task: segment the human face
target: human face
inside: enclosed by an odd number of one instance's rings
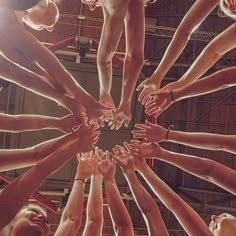
[[[228,16],[234,18],[236,18],[236,0],[220,0],[220,6],[223,12]]]
[[[36,30],[41,30],[45,29],[51,32],[52,31],[54,26],[58,20],[59,18],[59,11],[56,4],[55,3],[50,1],[50,2],[41,1],[37,6],[28,11],[27,12],[23,18],[23,20],[27,25]]]
[[[209,228],[211,232],[212,232],[214,236],[235,236],[236,228],[236,217],[226,213],[223,213],[223,214],[216,216],[217,215],[212,215],[210,225],[209,223]]]
[[[45,213],[41,207],[34,205],[30,205],[26,207],[20,210],[20,211],[16,216],[13,221],[11,225],[11,234],[9,235],[19,236],[23,236],[21,235],[28,236],[47,236],[49,235],[50,227],[48,222],[46,213]]]

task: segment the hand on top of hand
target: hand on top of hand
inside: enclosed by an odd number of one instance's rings
[[[138,101],[145,105],[150,96],[156,94],[160,87],[160,83],[159,81],[163,79],[161,78],[157,78],[153,76],[149,78],[148,78],[141,83],[137,88],[136,90],[140,92],[138,99]]]
[[[79,141],[78,144],[79,152],[86,152],[90,151],[94,148],[94,144],[98,141],[99,136],[101,132],[90,127],[91,126],[86,125],[82,125],[80,128],[75,131],[75,133],[78,137]]]

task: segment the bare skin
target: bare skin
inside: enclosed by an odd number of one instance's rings
[[[152,76],[144,81],[138,86],[137,91],[141,91],[140,92],[138,100],[144,104],[148,97],[153,95],[157,93],[160,87],[162,81],[166,75],[169,70],[175,62],[182,52],[186,45],[192,33],[213,10],[219,3],[221,7],[226,13],[230,17],[235,16],[236,14],[234,1],[220,0],[210,0],[212,1],[197,0],[186,14],[176,31],[159,65],[155,71]],[[202,75],[201,69],[208,68],[215,63],[219,56],[221,56],[226,52],[233,48],[228,44],[234,44],[232,40],[234,33],[232,33],[231,39],[226,40],[222,40],[218,37],[219,40],[213,40],[212,48],[205,52],[206,56],[205,57],[206,61],[202,63],[201,67],[196,67],[196,70],[193,69],[195,62],[190,68],[183,78],[180,78],[183,82],[169,85],[165,86],[165,90],[171,90],[178,87],[182,87],[199,77],[198,73]],[[228,32],[228,28],[223,34],[227,37]],[[195,79],[191,79],[192,75],[194,75]],[[226,41],[228,45],[224,47]]]
[[[73,108],[73,112],[80,118],[83,119],[82,113],[83,115],[85,111],[90,121],[98,121],[98,124],[104,117],[104,111],[108,109],[98,102],[83,89],[62,65],[56,57],[31,34],[27,32],[23,25],[17,19],[14,11],[6,8],[1,8],[1,19],[0,28],[1,34],[0,38],[1,46],[1,54],[9,63],[5,69],[4,74],[5,72],[4,78],[9,78],[14,80],[14,78],[8,69],[14,65],[15,67],[19,67],[34,76],[40,77],[39,84],[35,83],[31,89],[39,94],[43,94],[52,99],[56,100],[61,104],[68,106],[68,99],[63,97],[68,97],[77,102],[77,107]],[[38,30],[42,30],[37,27],[38,20],[44,20],[45,18],[41,17],[41,9],[36,9],[35,11],[27,13],[22,19],[32,27]],[[11,27],[6,30],[4,26],[11,23]],[[56,15],[52,22],[56,22],[58,19]],[[73,105],[69,104],[69,108],[71,111]],[[15,37],[15,32],[18,32],[18,38]],[[42,89],[41,84],[45,84]],[[44,27],[48,29],[49,25]],[[44,10],[42,14],[45,14]],[[17,71],[21,69],[16,69]],[[18,79],[18,84],[20,84]]]
[[[135,128],[132,132],[134,139],[143,139],[142,143],[143,142],[159,142],[168,141],[181,144],[203,149],[213,150],[217,150],[229,152],[235,154],[236,152],[236,135],[226,135],[209,133],[197,132],[184,132],[166,129],[159,125],[150,123],[146,119],[145,124],[135,124]]]
[[[130,110],[131,100],[135,86],[143,64],[144,58],[144,10],[145,0],[140,0],[136,1],[132,0],[127,1],[123,0],[114,0],[110,1],[106,0],[102,0],[100,3],[103,11],[104,21],[98,52],[98,66],[100,85],[100,102],[108,107],[115,110],[110,123],[111,129],[119,129],[123,123],[127,127],[131,119],[131,114]],[[112,85],[112,59],[117,48],[124,24],[125,24],[126,46],[126,51],[125,55],[123,73],[122,92],[119,106],[116,110],[114,103],[110,93]],[[89,1],[87,4],[91,5]]]
[[[59,149],[53,153],[44,158],[32,167],[21,176],[20,176],[14,181],[3,189],[0,193],[1,214],[0,229],[1,229],[9,223],[13,219],[16,214],[27,201],[31,195],[35,192],[41,183],[45,180],[48,175],[52,173],[58,169],[69,160],[76,154],[80,152],[86,152],[92,150],[93,144],[97,142],[99,133],[87,126],[84,126],[77,131],[78,138],[74,142],[67,146]]]
[[[231,67],[216,72],[212,74],[194,82],[186,86],[171,90],[164,91],[160,90],[153,96],[149,97],[147,101],[143,99],[143,105],[145,105],[145,112],[149,115],[154,115],[158,116],[169,107],[174,103],[183,99],[202,95],[210,93],[228,88],[236,85],[236,81],[235,77],[236,71],[236,67]]]

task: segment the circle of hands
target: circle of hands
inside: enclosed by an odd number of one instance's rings
[[[70,115],[64,117],[62,130],[65,132],[71,132],[71,124],[72,126],[72,132],[79,133],[79,136],[83,137],[80,146],[83,146],[84,153],[78,154],[78,159],[81,164],[89,162],[88,168],[93,169],[93,172],[99,173],[106,177],[111,178],[107,175],[114,175],[115,171],[114,171],[116,164],[119,164],[124,171],[132,169],[137,170],[146,163],[144,159],[153,158],[162,150],[158,143],[165,140],[167,130],[162,127],[147,121],[143,124],[136,124],[135,129],[131,131],[134,139],[128,143],[124,141],[123,146],[117,145],[113,148],[113,152],[103,151],[97,147],[95,145],[99,138],[101,131],[97,130],[101,127],[104,127],[106,123],[110,126],[111,130],[118,130],[123,124],[127,127],[131,119],[130,108],[125,106],[116,108],[111,97],[103,97],[100,101],[86,108],[80,104],[80,116]],[[174,102],[169,89],[159,89],[160,87],[158,83],[151,78],[147,79],[138,86],[136,90],[140,92],[138,99],[144,107],[147,115],[157,117]]]

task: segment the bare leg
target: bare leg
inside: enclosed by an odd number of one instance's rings
[[[125,19],[126,46],[126,54],[124,64],[123,78],[122,85],[122,91],[120,104],[117,110],[115,111],[113,120],[110,124],[113,130],[114,128],[119,129],[123,122],[127,126],[131,119],[131,114],[130,109],[133,92],[137,81],[143,65],[144,57],[144,0],[131,0],[128,6],[128,10]]]

